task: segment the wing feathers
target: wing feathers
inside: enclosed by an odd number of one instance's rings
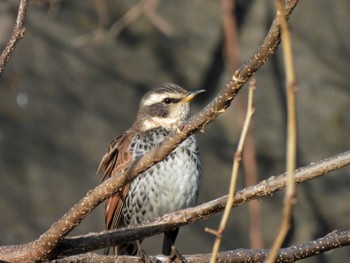
[[[102,182],[108,179],[113,176],[119,172],[127,169],[130,163],[131,159],[131,153],[129,149],[132,140],[135,134],[131,131],[127,131],[122,135],[115,139],[110,145],[102,159],[99,166],[98,171],[102,168],[104,169],[102,178]],[[129,183],[119,190],[113,195],[105,201],[105,230],[116,228],[120,224],[122,209],[124,204],[124,200],[128,192],[131,183]]]

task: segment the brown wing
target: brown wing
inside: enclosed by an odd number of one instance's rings
[[[103,157],[101,161],[99,166],[98,171],[103,167],[104,171],[103,173],[102,182],[117,174],[117,172],[124,170],[127,168],[131,160],[131,154],[129,150],[130,143],[134,136],[134,132],[130,131],[126,131],[125,133],[114,140],[110,145],[107,151]],[[105,201],[105,209],[104,213],[105,219],[105,229],[107,230],[116,228],[120,222],[122,209],[124,204],[124,200],[130,187],[130,183],[120,189],[113,195]]]

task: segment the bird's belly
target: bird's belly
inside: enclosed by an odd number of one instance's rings
[[[200,169],[198,152],[194,148],[194,151],[182,147],[178,147],[163,161],[157,164],[134,179],[131,185],[125,201],[125,205],[123,209],[124,225],[134,225],[151,220],[162,215],[188,207],[194,206],[196,202],[200,180]]]

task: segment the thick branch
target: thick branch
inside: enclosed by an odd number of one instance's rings
[[[211,215],[222,211],[226,206],[228,195],[195,207],[168,214],[152,222],[135,227],[122,228],[109,231],[104,231],[100,233],[91,233],[87,235],[65,239],[61,241],[55,249],[50,255],[50,259],[87,252],[106,247],[119,245],[128,241],[141,239],[173,229],[173,228],[188,224],[194,221],[205,219]],[[350,151],[346,152],[318,162],[305,167],[300,168],[295,171],[296,178],[296,182],[300,183],[314,179],[331,172],[342,168],[350,164]],[[235,194],[235,201],[233,206],[237,206],[252,200],[268,196],[275,192],[285,188],[285,179],[286,173],[278,176],[274,176],[266,180],[262,181],[257,185],[241,190]]]
[[[280,40],[280,23],[276,17],[262,45],[252,57],[239,69],[221,92],[204,109],[194,116],[177,132],[164,141],[160,146],[149,152],[135,162],[125,174],[119,174],[110,178],[103,183],[92,190],[72,208],[60,219],[51,226],[49,230],[42,235],[35,241],[24,245],[0,248],[0,259],[11,261],[31,261],[44,259],[55,247],[62,238],[63,238],[75,227],[99,204],[114,193],[118,189],[130,181],[142,172],[163,159],[184,140],[189,136],[199,130],[204,129],[204,126],[214,120],[216,117],[227,109],[238,92],[251,76],[255,72],[259,69],[274,52],[277,47]],[[288,17],[299,0],[286,0],[284,4],[284,9],[286,17]]]
[[[23,38],[25,31],[24,23],[25,21],[27,8],[28,6],[29,0],[21,0],[19,8],[15,26],[12,34],[5,48],[0,57],[0,77],[1,77],[4,70],[5,66],[14,50],[17,43]]]
[[[292,262],[314,256],[336,248],[350,245],[350,231],[333,231],[327,235],[316,240],[290,247],[281,249],[279,251],[276,258],[276,262]],[[237,250],[229,251],[218,253],[217,258],[218,262],[261,262],[265,260],[270,251],[265,249],[258,250],[250,249],[239,249]],[[86,253],[86,254],[74,256],[54,261],[58,263],[77,262],[124,262],[140,263],[145,261],[138,257],[118,256],[104,256],[93,253]],[[209,262],[211,254],[199,254],[195,255],[186,255],[184,256],[187,262]],[[155,262],[171,262],[169,257],[162,256],[150,257]]]

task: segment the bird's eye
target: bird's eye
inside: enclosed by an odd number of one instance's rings
[[[168,104],[172,103],[172,99],[170,98],[166,98],[162,101],[166,104]]]

